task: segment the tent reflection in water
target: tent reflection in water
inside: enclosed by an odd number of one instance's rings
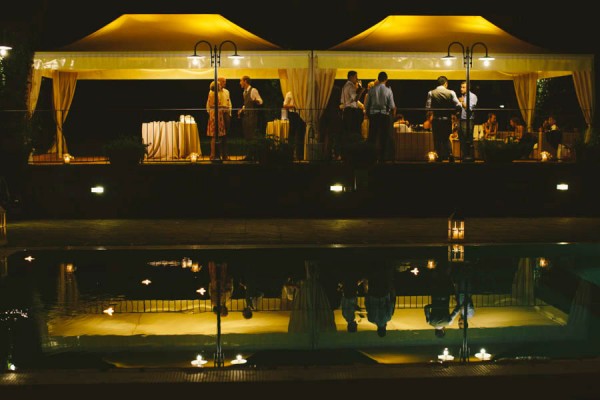
[[[336,328],[333,310],[327,297],[319,278],[319,267],[316,261],[306,261],[305,262],[306,277],[300,282],[299,287],[292,302],[288,332],[296,333],[336,332]]]

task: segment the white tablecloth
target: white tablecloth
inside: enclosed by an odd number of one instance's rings
[[[281,140],[287,141],[289,136],[289,120],[279,120],[275,119],[277,120],[267,122],[266,133],[268,135],[272,135]]]
[[[189,158],[189,155],[194,152],[201,155],[200,140],[197,125],[196,123],[187,123],[172,121],[156,121],[142,124],[142,136],[144,143],[149,145],[147,159],[159,159],[164,160]]]

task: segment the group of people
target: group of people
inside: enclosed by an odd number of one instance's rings
[[[363,140],[361,132],[364,119],[368,120],[368,131],[366,141],[375,148],[377,162],[384,162],[389,141],[389,135],[395,123],[406,123],[402,115],[400,122],[396,121],[396,107],[392,90],[388,84],[388,74],[384,71],[379,72],[377,80],[372,81],[364,88],[357,72],[352,70],[347,73],[347,80],[341,90],[338,109],[341,110],[341,125],[339,132],[333,124],[328,124],[328,117],[326,112],[321,128],[333,132],[326,132],[326,146],[336,159],[344,159],[347,147]],[[460,152],[462,161],[474,161],[473,134],[475,115],[474,110],[477,106],[478,98],[473,92],[467,89],[467,81],[462,81],[460,87],[460,97],[452,90],[448,88],[448,80],[444,75],[437,77],[437,87],[427,93],[426,104],[427,112],[423,128],[432,130],[434,150],[437,154],[437,161],[455,162],[455,158],[452,152],[450,138],[460,141]],[[231,129],[232,105],[229,92],[226,88],[226,78],[219,76],[217,84],[218,96],[214,96],[214,81],[210,86],[210,91],[206,106],[209,116],[207,128],[207,136],[211,137],[210,160],[222,159],[228,161],[227,144],[227,135]],[[243,91],[243,105],[238,112],[238,118],[242,118],[242,128],[243,138],[250,142],[258,137],[259,110],[263,102],[258,90],[252,86],[250,77],[244,75],[240,80],[240,85]],[[303,159],[304,142],[306,125],[298,113],[292,91],[287,91],[283,103],[284,117],[290,121],[289,141],[292,145],[296,159]],[[560,131],[557,127],[555,118],[551,115],[540,130],[544,132],[551,147],[556,149],[561,142]],[[513,132],[511,139],[518,142],[534,142],[532,135],[528,134],[521,118],[515,116],[510,119],[510,125]],[[498,122],[496,113],[490,112],[486,121],[482,124],[484,139],[495,139],[498,131]],[[218,134],[215,136],[215,107],[219,112]],[[220,158],[217,154],[217,136],[219,146]],[[334,139],[333,148],[330,137]]]
[[[227,149],[227,136],[231,130],[232,104],[229,91],[226,87],[227,81],[226,77],[217,77],[217,93],[215,97],[215,81],[211,82],[206,107],[209,116],[206,133],[211,138],[210,155],[210,160],[229,160]],[[258,138],[260,108],[263,104],[263,100],[257,88],[252,86],[250,76],[241,76],[240,85],[242,89],[243,105],[238,111],[238,117],[241,121],[243,139],[250,142]],[[290,124],[290,138],[294,145],[297,159],[302,159],[302,145],[304,138],[305,124],[297,112],[293,95],[290,90],[284,98],[283,107],[286,111]],[[218,133],[215,135],[215,119],[218,115]],[[218,114],[214,114],[216,109]],[[219,146],[217,151],[217,142]]]

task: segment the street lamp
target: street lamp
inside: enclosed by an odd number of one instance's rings
[[[237,45],[232,40],[224,40],[218,45],[213,45],[209,42],[205,40],[199,40],[194,46],[194,54],[188,57],[194,63],[196,63],[205,57],[197,54],[197,46],[202,43],[208,45],[210,56],[210,63],[214,68],[214,93],[215,99],[214,110],[215,114],[214,123],[214,127],[215,155],[218,151],[218,131],[218,119],[219,121],[218,112],[218,67],[220,66],[222,49],[224,44],[229,43],[234,46],[234,54],[227,57],[231,59],[241,59],[244,57],[237,54]],[[222,161],[220,157],[213,157],[215,162]]]
[[[462,50],[463,60],[463,64],[466,69],[466,97],[467,134],[465,135],[466,147],[469,154],[462,155],[462,161],[471,162],[474,160],[473,155],[473,136],[472,131],[473,127],[473,123],[471,119],[472,112],[470,104],[470,71],[472,67],[473,59],[473,50],[478,46],[485,48],[485,56],[478,59],[481,61],[488,62],[494,60],[495,58],[489,56],[487,46],[482,42],[477,42],[470,46],[464,46],[461,42],[453,41],[448,46],[447,55],[441,58],[444,60],[454,60],[457,58],[450,53],[452,45],[458,45]]]

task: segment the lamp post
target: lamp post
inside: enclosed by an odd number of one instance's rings
[[[214,111],[215,115],[214,122],[214,127],[215,155],[218,151],[219,138],[218,134],[219,132],[218,128],[219,124],[218,110],[219,106],[218,97],[218,67],[220,66],[222,49],[224,44],[229,43],[234,46],[234,54],[229,56],[230,59],[240,59],[244,57],[237,54],[237,45],[232,40],[224,40],[217,46],[205,40],[199,40],[194,46],[194,54],[188,57],[190,59],[194,62],[205,57],[197,55],[197,47],[201,44],[205,44],[209,47],[210,61],[211,66],[214,67],[214,94],[215,98]],[[214,157],[213,162],[222,162],[220,157]]]
[[[463,57],[463,64],[466,69],[466,105],[467,127],[467,131],[465,136],[466,146],[469,154],[462,155],[462,162],[470,162],[474,161],[473,152],[473,137],[472,132],[473,126],[473,122],[471,118],[472,114],[470,103],[470,73],[473,61],[473,50],[478,46],[485,48],[485,56],[478,59],[482,61],[493,61],[495,58],[489,56],[487,45],[482,42],[476,42],[469,47],[462,44],[461,42],[453,41],[448,46],[447,55],[441,58],[447,60],[453,60],[457,58],[451,55],[450,51],[453,45],[457,45],[461,48]]]

